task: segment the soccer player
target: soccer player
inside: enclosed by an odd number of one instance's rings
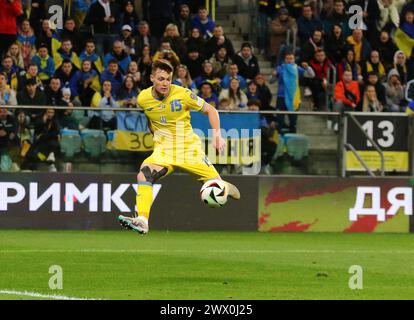
[[[175,168],[179,168],[190,173],[203,182],[213,179],[221,179],[219,174],[203,152],[200,139],[193,131],[190,121],[190,110],[202,112],[208,116],[210,124],[213,130],[213,145],[216,150],[223,151],[226,143],[220,134],[220,120],[217,110],[189,90],[180,86],[172,85],[173,67],[168,61],[161,59],[153,62],[151,78],[153,86],[141,92],[137,99],[138,106],[143,109],[149,121],[149,125],[154,137],[154,150],[151,156],[144,161],[137,176],[138,182],[138,190],[136,198],[138,216],[134,218],[121,216],[117,217],[122,226],[145,235],[149,230],[148,223],[153,195],[153,183],[173,172]],[[240,199],[240,191],[233,185],[225,181],[225,192],[233,199]]]

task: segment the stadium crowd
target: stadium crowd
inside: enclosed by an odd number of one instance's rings
[[[80,130],[87,129],[116,130],[116,114],[110,109],[120,107],[136,108],[136,97],[140,91],[150,86],[151,64],[158,59],[167,59],[175,67],[174,84],[188,88],[220,110],[296,110],[300,105],[294,100],[295,80],[304,88],[305,95],[312,96],[314,110],[329,111],[356,110],[371,112],[403,112],[411,110],[414,96],[414,55],[411,50],[414,46],[414,0],[261,0],[257,1],[258,15],[257,50],[271,60],[275,69],[271,81],[261,73],[258,59],[250,42],[243,43],[240,48],[235,48],[222,27],[211,19],[203,1],[155,0],[148,1],[98,0],[49,1],[45,0],[0,0],[0,105],[6,106],[0,109],[0,154],[7,154],[23,169],[35,169],[38,161],[48,161],[54,169],[54,155],[59,152],[59,134],[61,128]],[[296,117],[291,115],[287,126],[284,117],[268,115],[262,119],[263,161],[265,165],[270,162],[277,145],[276,132],[296,132]],[[61,30],[49,20],[48,4],[60,4],[65,14]],[[362,23],[356,28],[351,28],[348,8],[355,3],[362,8]],[[294,51],[286,42],[288,30],[298,36],[298,48]],[[66,110],[40,110],[19,108],[18,106],[65,106]],[[328,84],[334,82],[334,102],[327,105],[325,97]],[[277,82],[277,104],[272,106],[272,95],[269,86]],[[71,110],[75,105],[92,107],[87,111]],[[96,112],[93,107],[108,108],[108,111]],[[327,78],[335,74],[335,79]]]

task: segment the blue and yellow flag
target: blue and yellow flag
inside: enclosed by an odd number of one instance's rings
[[[399,28],[396,31],[394,36],[395,42],[397,46],[400,50],[404,52],[407,57],[410,57],[413,49],[414,47],[414,39],[413,39],[407,34]]]
[[[284,64],[283,80],[285,88],[285,100],[286,106],[288,111],[296,111],[300,106],[301,102],[301,98],[299,82],[299,76],[298,69],[297,65],[291,64]]]

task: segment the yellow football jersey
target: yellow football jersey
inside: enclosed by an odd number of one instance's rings
[[[142,91],[137,98],[137,102],[139,107],[144,110],[145,114],[149,120],[150,129],[154,134],[154,141],[155,147],[162,145],[166,149],[176,147],[177,144],[182,144],[186,147],[199,142],[198,136],[194,134],[190,120],[190,110],[200,111],[204,108],[205,101],[196,95],[188,89],[175,85],[171,85],[170,94],[161,101],[153,96],[151,87]]]

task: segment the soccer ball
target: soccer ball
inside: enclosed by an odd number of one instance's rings
[[[200,191],[201,200],[210,207],[214,208],[218,208],[223,206],[227,201],[228,190],[224,182],[220,180],[210,180],[205,182]]]

